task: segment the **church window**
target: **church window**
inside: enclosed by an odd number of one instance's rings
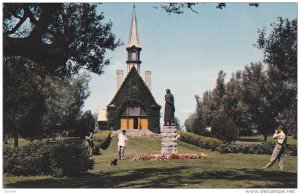
[[[137,56],[136,52],[132,52],[132,57],[131,55],[132,60],[137,60]]]
[[[147,116],[146,112],[138,105],[136,104],[132,105],[127,105],[124,109],[122,113],[122,116]]]

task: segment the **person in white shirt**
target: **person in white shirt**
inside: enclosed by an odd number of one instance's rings
[[[126,143],[128,139],[127,140],[126,130],[122,130],[122,133],[119,133],[118,138],[118,156],[120,160],[123,160],[124,158],[124,152],[126,145]]]
[[[272,155],[269,162],[265,167],[266,168],[270,168],[278,159],[279,166],[281,171],[283,171],[283,161],[285,153],[285,151],[286,135],[283,131],[283,126],[279,126],[277,131],[276,129],[275,132],[273,136],[274,139],[277,139],[277,143],[274,148]]]

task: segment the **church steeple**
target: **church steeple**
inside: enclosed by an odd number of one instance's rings
[[[140,63],[141,65],[140,56],[140,52],[142,49],[140,44],[138,31],[137,26],[137,21],[136,16],[135,7],[134,5],[133,10],[131,26],[128,43],[126,49],[128,53],[127,61],[126,61],[128,68],[128,73],[133,66],[138,70],[136,71],[140,72]]]
[[[134,4],[133,10],[131,26],[129,38],[127,47],[131,47],[134,46],[138,48],[142,47],[140,45],[138,31],[137,26],[137,22],[135,10],[135,6]]]

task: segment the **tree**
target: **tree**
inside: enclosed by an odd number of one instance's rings
[[[212,121],[211,131],[213,136],[221,140],[226,143],[230,143],[233,141],[237,140],[238,136],[238,130],[233,120],[224,110],[225,109],[220,109],[214,117]]]
[[[119,40],[116,40],[115,36],[111,31],[112,22],[104,23],[103,21],[104,17],[103,13],[97,14],[96,11],[98,4],[80,3],[5,3],[3,6],[3,50],[4,56],[20,56],[32,60],[39,68],[40,72],[47,74],[63,76],[68,76],[78,73],[80,69],[85,69],[98,74],[103,73],[103,67],[109,64],[109,60],[104,58],[107,50],[112,50],[121,45]]]
[[[268,36],[265,30],[259,30],[259,35],[256,46],[264,52],[264,61],[267,65],[268,69],[267,71],[269,79],[269,92],[267,97],[271,104],[277,121],[289,127],[293,134],[297,133],[297,85],[297,19],[290,20],[279,17],[277,21],[271,25],[273,29]]]
[[[14,137],[14,146],[17,147],[18,145],[18,137],[20,133],[24,138],[32,139],[35,138],[41,138],[41,130],[42,120],[46,108],[44,102],[44,97],[42,94],[42,87],[43,81],[40,76],[37,75],[35,71],[32,67],[32,62],[26,59],[18,57],[14,57],[10,58],[5,58],[3,62],[3,129],[4,137]]]
[[[95,120],[90,110],[88,110],[82,114],[78,123],[78,127],[77,125],[75,134],[79,136],[81,139],[85,139],[83,138],[88,135],[88,132],[93,132],[95,128]]]
[[[226,85],[226,89],[225,94],[223,97],[223,107],[227,114],[231,116],[235,124],[239,130],[249,130],[250,126],[251,126],[250,122],[251,114],[248,110],[248,106],[247,105],[242,99],[242,72],[237,70],[236,74],[232,74],[232,76],[230,80]]]
[[[88,87],[89,77],[85,74],[77,76],[73,76],[70,80],[69,78],[59,79],[56,77],[52,77],[48,78],[44,88],[45,102],[47,110],[43,119],[43,125],[44,131],[48,136],[53,135],[54,138],[56,132],[62,133],[62,130],[69,131],[69,132],[75,129],[81,113],[81,109],[84,103],[84,101],[89,95],[89,91]]]
[[[214,100],[215,104],[214,106],[219,107],[221,107],[219,106],[223,103],[222,101],[225,94],[226,93],[225,82],[226,73],[222,72],[224,71],[219,71],[218,76],[216,81],[216,85],[212,92],[213,102]]]
[[[256,129],[263,134],[265,142],[267,139],[267,135],[274,129],[275,125],[274,115],[273,108],[269,102],[267,98],[268,92],[269,92],[268,87],[268,78],[266,74],[263,70],[263,66],[261,63],[255,64],[251,63],[250,66],[246,66],[242,74],[242,98],[243,102],[247,104],[249,113],[251,114],[251,121],[254,126],[258,128]]]

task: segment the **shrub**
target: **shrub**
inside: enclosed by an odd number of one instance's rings
[[[199,146],[200,147],[214,151],[220,146],[222,145],[222,141],[219,140],[215,138],[206,137],[197,135],[192,133],[186,132],[181,132],[180,135],[180,140],[187,143]]]
[[[45,145],[42,143],[33,143],[21,147],[15,148],[5,147],[4,150],[4,173],[7,173],[15,175],[39,175],[46,174],[49,172],[49,168],[47,164],[48,158],[44,157],[44,153],[37,151]]]
[[[33,143],[17,148],[4,147],[4,160],[3,165],[4,169],[4,173],[15,175],[22,175],[26,176],[37,175],[52,175],[57,177],[66,176],[74,176],[86,173],[88,169],[92,169],[93,165],[93,161],[90,159],[86,150],[82,145],[75,144],[71,144],[67,145],[62,143],[51,145],[43,143]]]
[[[54,176],[75,176],[87,173],[88,169],[92,169],[93,165],[93,161],[89,158],[88,152],[86,150],[82,145],[78,144],[73,144],[67,145],[63,143],[53,145],[50,154],[50,158],[51,168]]]

